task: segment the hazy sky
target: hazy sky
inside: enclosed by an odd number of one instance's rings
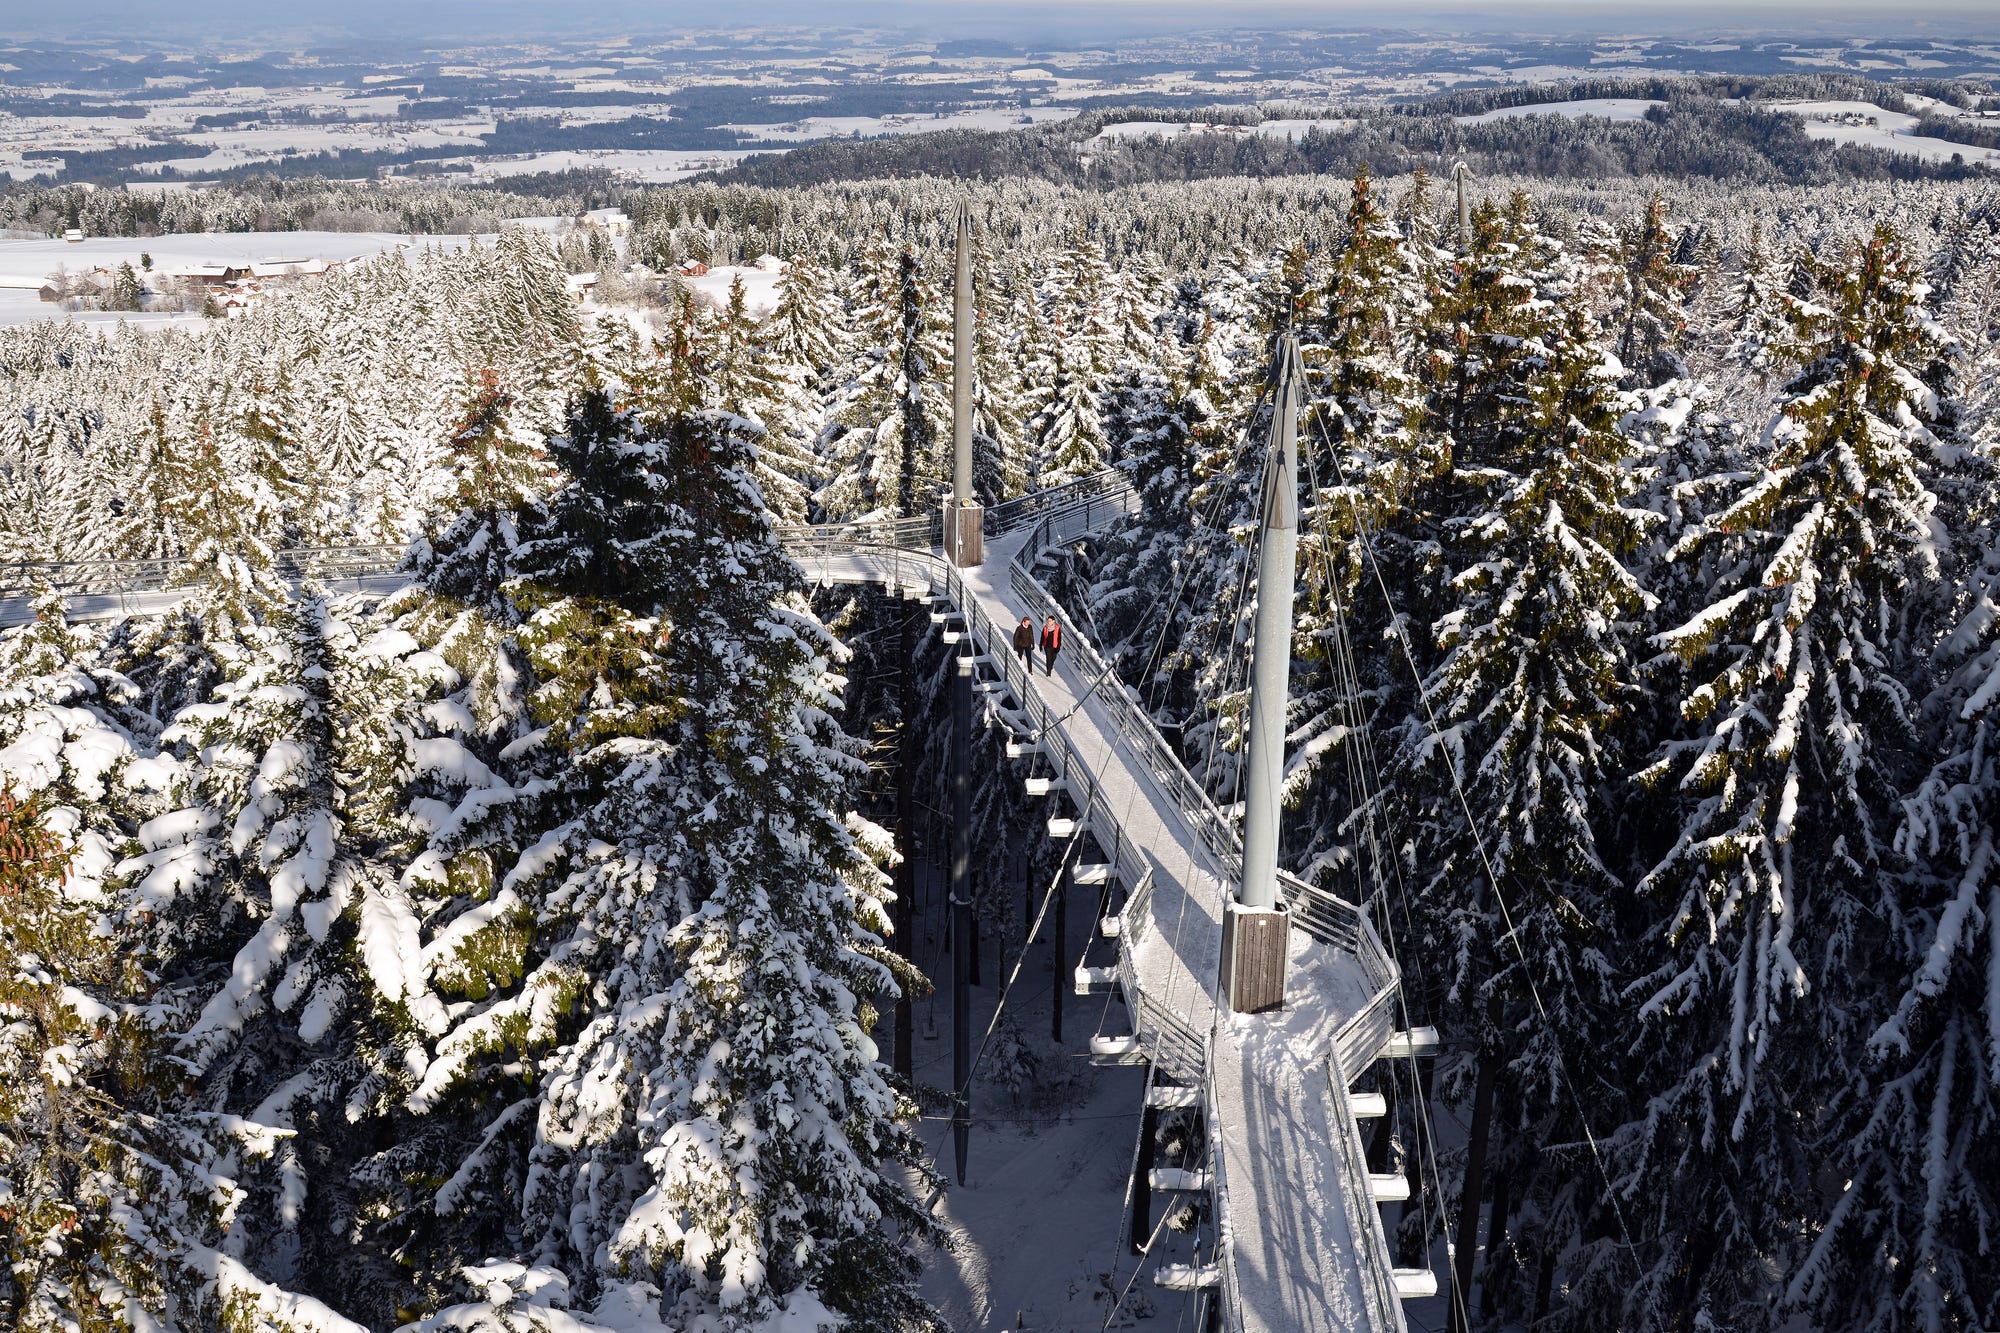
[[[925,35],[1006,36],[1032,46],[1039,40],[1081,40],[1199,28],[1276,26],[1327,29],[1349,24],[1444,31],[1623,32],[1752,31],[1881,36],[1935,32],[2000,34],[2000,0],[1928,0],[1916,5],[1867,0],[1768,0],[1732,5],[1664,0],[1423,0],[1399,5],[1382,0],[1330,3],[1325,0],[1033,0],[761,0],[749,6],[669,0],[306,0],[71,0],[55,6],[12,0],[0,5],[0,32],[44,38],[126,35],[207,45],[289,33],[301,36],[589,36],[714,28],[732,17],[754,13],[761,24],[793,22],[908,28]]]

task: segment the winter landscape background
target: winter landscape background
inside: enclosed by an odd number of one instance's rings
[[[2000,1324],[2000,900],[1992,707],[2000,680],[2000,35],[1942,13],[1923,39],[1822,31],[1650,35],[1153,31],[1059,42],[814,28],[466,39],[14,38],[0,52],[0,480],[0,1313],[22,1330],[1179,1329],[1197,1306],[1146,1281],[1121,1229],[1140,1082],[1083,1058],[1111,1003],[1072,997],[1062,1041],[1050,1005],[1094,945],[1095,912],[1027,938],[1058,857],[995,729],[975,752],[980,1059],[968,1185],[945,1185],[945,646],[933,620],[875,589],[811,586],[784,548],[799,526],[932,515],[949,475],[953,210],[974,218],[975,489],[988,505],[1112,470],[1135,492],[1129,519],[1064,550],[1046,579],[1223,809],[1236,810],[1272,339],[1297,334],[1307,375],[1284,859],[1293,874],[1352,899],[1375,837],[1397,873],[1365,906],[1401,961],[1411,1017],[1444,1035],[1420,1080],[1381,1071],[1370,1169],[1409,1175],[1413,1199],[1386,1214],[1399,1261],[1446,1272],[1447,1242],[1477,1247],[1471,1287],[1404,1307],[1412,1328],[1975,1329]],[[1169,1205],[1151,1264],[1211,1252],[1217,1223],[1198,1200]],[[187,595],[165,611],[84,606],[137,562]],[[913,1077],[894,1073],[891,1012],[903,993],[917,1009]],[[1165,1116],[1161,1161],[1199,1160],[1199,1124]],[[300,547],[369,578],[310,577]],[[1471,169],[1463,231],[1449,172]]]

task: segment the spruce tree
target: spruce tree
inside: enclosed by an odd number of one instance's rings
[[[1646,1025],[1636,1049],[1659,1090],[1634,1146],[1633,1178],[1651,1181],[1671,1218],[1638,1299],[1663,1320],[1694,1309],[1717,1321],[1772,1321],[1775,1300],[1740,1284],[1739,1275],[1768,1260],[1788,1268],[1801,1258],[1816,1205],[1817,1126],[1855,1075],[1859,1011],[1851,987],[1867,974],[1882,876],[1893,867],[1891,805],[1910,735],[1907,688],[1894,672],[1912,581],[1927,577],[1932,498],[1916,463],[1937,399],[1908,368],[1922,360],[1927,336],[1916,282],[1897,237],[1884,231],[1803,268],[1811,294],[1788,297],[1800,372],[1787,386],[1766,434],[1766,467],[1673,552],[1709,571],[1713,600],[1654,641],[1686,671],[1680,706],[1688,727],[1640,777],[1648,789],[1676,793],[1683,825],[1639,887],[1666,909],[1634,987]]]

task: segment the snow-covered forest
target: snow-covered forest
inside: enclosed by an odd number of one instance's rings
[[[668,279],[659,305],[575,304],[563,277],[596,257],[524,228],[468,249],[380,257],[200,330],[101,333],[57,323],[0,331],[0,562],[175,559],[194,589],[170,614],[73,624],[47,589],[34,625],[1,633],[0,1086],[0,1309],[22,1329],[716,1329],[919,1328],[930,1175],[876,1021],[918,977],[895,955],[880,736],[899,710],[845,646],[883,628],[875,601],[813,596],[781,548],[779,525],[930,511],[948,469],[951,184],[925,179],[780,190],[706,186],[651,193],[631,257],[784,257],[776,309],[704,304]],[[1298,334],[1309,376],[1285,855],[1294,872],[1352,897],[1379,840],[1382,899],[1417,1016],[1445,1033],[1432,1104],[1465,1132],[1427,1145],[1406,1097],[1369,1146],[1377,1169],[1414,1168],[1427,1195],[1396,1239],[1417,1260],[1451,1218],[1484,1219],[1476,1324],[1571,1329],[1981,1328],[2000,1321],[2000,898],[1990,706],[2000,687],[2000,192],[1973,184],[1478,183],[1468,237],[1437,182],[1358,175],[1071,190],[1026,180],[977,189],[976,486],[988,502],[1117,466],[1140,497],[1131,522],[1071,555],[1059,588],[1221,803],[1235,802],[1263,376],[1274,332]],[[278,576],[283,547],[398,547],[407,586],[344,597]]]

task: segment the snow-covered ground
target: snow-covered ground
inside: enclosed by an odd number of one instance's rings
[[[469,173],[451,173],[446,183],[476,184],[508,176],[569,170],[601,168],[646,183],[669,183],[687,178],[704,171],[725,170],[757,150],[604,150],[556,150],[519,155],[448,158],[440,162],[471,166]]]
[[[1804,119],[1806,133],[1812,138],[1914,155],[1932,161],[1950,161],[1956,154],[1968,163],[1986,163],[2000,167],[2000,151],[1909,133],[1919,119],[1914,115],[1886,110],[1871,103],[1857,101],[1771,102],[1767,108],[1799,115]],[[1958,114],[1956,109],[1933,99],[1911,99],[1944,114]]]
[[[1214,124],[1201,122],[1130,121],[1108,125],[1093,138],[1100,140],[1129,140],[1153,137],[1174,138],[1193,133],[1215,133],[1242,136],[1253,135],[1270,138],[1294,139],[1303,137],[1315,129],[1332,132],[1352,127],[1356,122],[1351,119],[1313,119],[1292,118],[1267,120],[1257,125]]]
[[[779,285],[783,271],[773,272],[745,266],[724,265],[711,268],[706,275],[681,278],[682,283],[701,297],[719,306],[727,302],[733,280],[740,276],[744,283],[747,308],[754,317],[762,318],[775,309],[779,299]]]
[[[58,239],[0,239],[0,325],[69,317],[93,324],[115,324],[122,318],[136,324],[165,324],[201,318],[174,312],[146,312],[124,315],[96,312],[67,315],[58,305],[40,301],[37,290],[60,268],[72,273],[130,263],[136,271],[143,268],[142,257],[150,256],[154,273],[172,274],[203,265],[224,264],[240,266],[277,260],[350,261],[391,250],[436,246],[458,249],[468,242],[465,236],[407,236],[402,234],[291,231],[283,232],[193,233],[145,237],[108,237],[69,242]]]
[[[889,135],[904,135],[955,129],[1000,130],[1068,120],[1080,113],[1076,107],[1037,106],[1025,108],[982,108],[930,115],[896,115],[877,117],[808,117],[780,124],[739,124],[720,127],[753,138],[779,142],[800,143],[830,138],[865,138]]]
[[[1508,107],[1476,115],[1456,116],[1453,120],[1462,124],[1479,124],[1537,114],[1556,114],[1574,118],[1592,116],[1613,120],[1642,120],[1649,110],[1665,103],[1655,100],[1631,98],[1599,98]]]
[[[391,249],[439,245],[452,249],[465,245],[465,236],[408,236],[403,234],[287,231],[273,232],[190,233],[147,237],[108,237],[69,242],[56,238],[30,240],[0,239],[0,287],[39,287],[59,265],[74,271],[129,262],[139,268],[142,255],[150,255],[155,269],[171,272],[177,269],[215,263],[243,264],[280,259],[346,261]]]
[[[1016,1103],[1004,1089],[976,1081],[966,1185],[950,1187],[935,1208],[956,1239],[955,1253],[927,1255],[923,1293],[943,1311],[956,1333],[998,1333],[1019,1328],[1044,1333],[1097,1333],[1121,1290],[1127,1293],[1114,1327],[1161,1333],[1191,1327],[1191,1297],[1157,1290],[1146,1273],[1133,1282],[1135,1259],[1120,1242],[1144,1084],[1142,1069],[1096,1067],[1087,1062],[1088,1042],[1107,1006],[1104,998],[1065,996],[1065,1042],[1050,1041],[1052,913],[1038,945],[1033,945],[1006,1007],[1046,1068],[1040,1105]],[[951,1084],[950,964],[940,893],[920,893],[919,960],[937,986],[914,1010],[917,1082],[937,1088]],[[997,945],[989,928],[983,935],[984,985],[972,989],[975,1041],[987,1026],[1001,989]],[[1091,936],[1095,891],[1077,888],[1070,907],[1067,959],[1080,957]],[[921,1133],[940,1172],[948,1176],[953,1162],[949,1124],[940,1111],[927,1111]],[[1160,1247],[1169,1261],[1187,1261],[1187,1241],[1165,1232]],[[1008,960],[1011,968],[1021,926],[1016,918]],[[1122,1007],[1112,1002],[1110,1025],[1123,1023]],[[886,1055],[891,1048],[887,1023],[878,1035]],[[1156,1194],[1155,1213],[1169,1201]]]

